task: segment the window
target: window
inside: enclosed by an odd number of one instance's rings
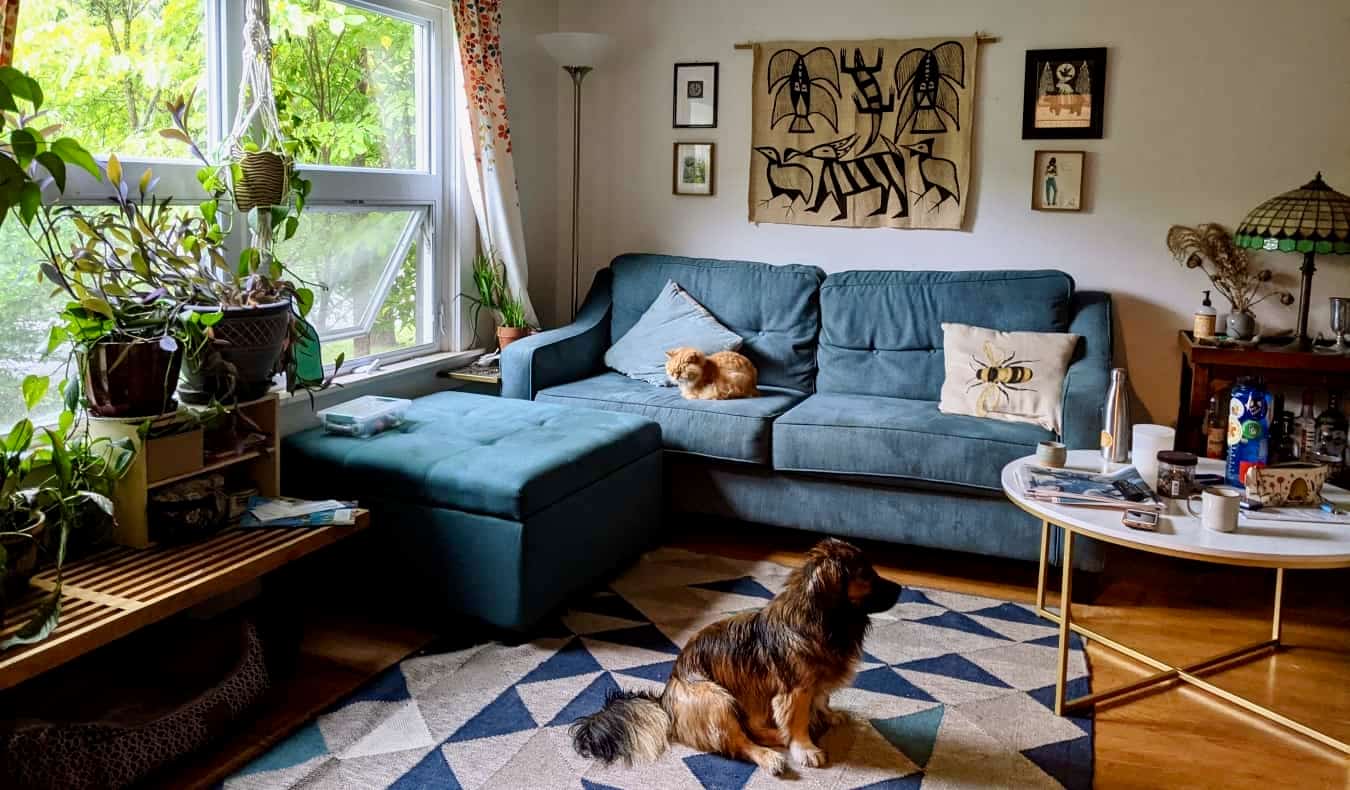
[[[450,220],[450,107],[438,97],[451,95],[443,42],[449,35],[449,13],[441,4],[422,0],[269,0],[273,46],[273,77],[287,132],[308,142],[298,160],[314,188],[296,237],[278,246],[277,254],[301,277],[329,286],[318,290],[311,320],[319,331],[328,364],[341,352],[350,363],[368,357],[402,357],[448,348],[441,314],[459,307],[445,296],[453,283]],[[208,151],[217,151],[234,114],[240,65],[243,0],[46,0],[23,3],[15,49],[15,66],[37,78],[45,90],[47,117],[100,157],[117,152],[132,182],[149,165],[161,181],[156,193],[192,207],[202,196],[195,177],[196,166],[182,146],[157,134],[170,124],[161,106],[166,99],[196,93],[190,125]],[[0,422],[6,425],[24,412],[17,382],[31,372],[47,373],[53,361],[40,359],[60,301],[36,279],[36,251],[17,221],[0,227]],[[73,176],[65,200],[96,204],[107,198],[106,185]],[[242,222],[230,246],[244,245]]]

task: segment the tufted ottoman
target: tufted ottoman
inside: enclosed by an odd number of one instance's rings
[[[372,511],[375,529],[393,550],[393,576],[414,583],[417,596],[509,629],[525,630],[570,594],[606,576],[649,546],[659,533],[662,507],[661,431],[657,423],[635,415],[445,391],[415,400],[402,427],[365,439],[335,436],[314,429],[289,436],[284,443],[283,490],[294,497],[355,499]]]

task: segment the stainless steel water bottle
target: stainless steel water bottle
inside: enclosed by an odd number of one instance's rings
[[[1100,440],[1103,461],[1113,463],[1127,463],[1129,459],[1129,450],[1131,425],[1129,418],[1125,368],[1114,368],[1111,373],[1110,383],[1106,395],[1104,411],[1104,422]]]

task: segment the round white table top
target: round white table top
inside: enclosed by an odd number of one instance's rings
[[[1010,462],[1002,471],[1002,487],[1013,503],[1036,517],[1085,535],[1143,551],[1225,564],[1278,568],[1331,568],[1350,567],[1350,523],[1329,523],[1259,520],[1259,513],[1243,515],[1235,532],[1223,533],[1203,528],[1198,518],[1186,514],[1185,503],[1167,500],[1157,532],[1141,531],[1124,526],[1121,510],[1057,504],[1031,499],[1023,492],[1018,472],[1023,465],[1037,465],[1033,455]],[[1092,450],[1071,450],[1066,468],[1097,472],[1104,471],[1100,453]],[[1323,490],[1324,498],[1344,507],[1350,507],[1350,492],[1328,485]],[[1218,460],[1200,459],[1199,473],[1222,474],[1224,465]],[[1118,471],[1123,465],[1110,465],[1105,471]]]

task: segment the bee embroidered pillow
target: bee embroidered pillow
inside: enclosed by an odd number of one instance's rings
[[[1058,434],[1061,430],[1062,392],[1067,369],[1079,339],[1079,335],[1063,333],[1007,332],[954,323],[943,323],[945,372],[939,408],[944,413],[1034,424]]]

